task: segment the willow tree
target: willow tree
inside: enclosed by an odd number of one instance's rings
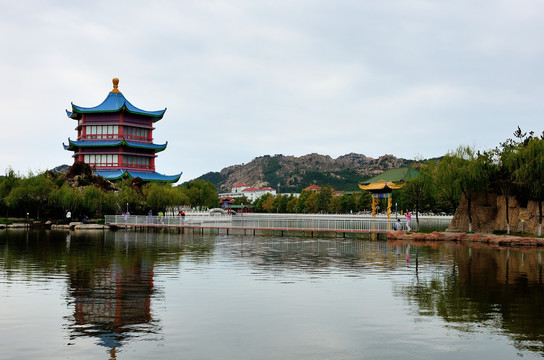
[[[443,157],[443,158],[432,170],[432,174],[439,199],[448,204],[452,211],[455,212],[458,206],[461,192],[457,180],[456,174],[457,164],[459,159],[450,153]]]
[[[517,164],[514,174],[517,180],[522,184],[524,188],[528,189],[530,198],[538,202],[539,217],[538,230],[538,236],[542,236],[542,219],[543,215],[542,204],[544,200],[544,140],[535,137],[531,137],[520,146],[518,151],[515,155],[515,161]]]
[[[433,190],[433,182],[432,171],[433,169],[431,164],[418,164],[418,176],[410,178],[406,180],[405,184],[400,191],[404,200],[404,203],[410,208],[415,208],[416,212],[416,220],[418,230],[419,228],[419,213],[423,203],[431,198],[431,194]]]
[[[463,195],[467,203],[467,213],[469,221],[468,231],[472,232],[472,203],[477,195],[484,191],[489,179],[488,176],[489,173],[487,168],[488,164],[488,157],[483,154],[475,153],[474,150],[467,146],[461,146],[454,152],[448,154],[442,161],[446,158],[449,164],[448,171],[449,174],[440,174],[452,178],[452,186],[456,186]]]
[[[151,183],[144,186],[143,191],[145,197],[145,201],[148,207],[155,213],[162,210],[166,210],[168,208],[172,209],[181,205],[186,205],[189,201],[189,200],[182,190],[178,188],[172,188],[171,184],[155,183]]]
[[[519,149],[519,145],[509,138],[506,142],[499,144],[501,145],[493,150],[493,154],[495,158],[494,180],[501,193],[505,198],[505,211],[507,234],[510,234],[509,200],[514,190],[515,182],[515,175],[517,164],[517,153]]]
[[[89,185],[84,188],[82,193],[83,199],[83,211],[85,211],[85,215],[90,214],[88,215],[94,216],[101,217],[105,214],[115,211],[115,207],[117,202],[117,196],[110,192],[105,191],[98,187],[94,185]]]
[[[50,195],[49,201],[51,202],[51,205],[62,210],[62,212],[70,211],[74,213],[78,212],[82,209],[83,205],[83,197],[81,192],[77,189],[72,188],[68,183],[64,183],[61,187],[54,190]]]
[[[0,178],[0,204],[5,208],[6,212],[6,217],[8,217],[8,210],[10,207],[6,201],[6,198],[10,193],[12,189],[16,188],[21,179],[17,176],[12,168],[6,170],[5,176]]]

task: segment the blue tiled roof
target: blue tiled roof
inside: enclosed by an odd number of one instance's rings
[[[160,120],[164,115],[166,109],[155,111],[148,111],[140,109],[131,104],[124,96],[121,92],[110,92],[104,101],[100,105],[93,107],[84,107],[78,106],[72,103],[72,112],[66,110],[68,117],[75,119],[80,119],[80,114],[97,113],[113,113],[118,112],[124,109],[130,113],[153,117],[153,122]]]
[[[124,176],[126,172],[126,171],[122,169],[117,169],[119,170],[94,170],[95,175],[104,177],[105,179],[110,180],[116,180]]]
[[[121,178],[126,175],[132,178],[140,178],[145,181],[173,182],[173,183],[178,181],[182,174],[182,173],[175,175],[165,175],[152,171],[131,170],[127,169],[119,169],[117,170],[94,170],[95,175],[101,176],[108,180],[116,180]]]
[[[178,181],[182,174],[182,172],[176,175],[165,175],[155,172],[150,172],[134,170],[127,170],[128,174],[132,177],[134,178],[138,177],[145,181],[157,181],[176,182]]]
[[[165,150],[167,146],[168,142],[164,144],[145,143],[125,140],[126,139],[106,140],[80,140],[80,141],[68,139],[68,145],[63,144],[64,149],[72,151],[75,150],[74,147],[104,147],[125,146],[133,148],[148,149],[155,150],[155,152],[159,152]]]

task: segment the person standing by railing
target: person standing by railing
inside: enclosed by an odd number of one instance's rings
[[[406,208],[405,219],[406,217],[406,222],[407,232],[411,232],[411,226],[410,228],[411,218],[411,212],[407,209]]]

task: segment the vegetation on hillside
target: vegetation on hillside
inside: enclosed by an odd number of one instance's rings
[[[235,165],[227,167],[218,172],[209,172],[198,178],[214,183],[219,192],[229,192],[234,184],[244,182],[258,188],[269,186],[275,188],[279,188],[282,193],[288,193],[292,192],[299,193],[307,186],[313,184],[329,184],[337,190],[353,191],[357,189],[357,184],[383,171],[409,165],[411,161],[394,157],[390,155],[384,155],[376,159],[360,154],[353,153],[344,155],[334,159],[329,156],[312,153],[298,157],[279,154],[273,156],[267,155],[255,158],[247,164]]]

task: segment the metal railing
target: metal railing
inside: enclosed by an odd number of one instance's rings
[[[173,227],[196,228],[241,229],[266,230],[347,232],[370,233],[388,232],[394,230],[396,221],[385,217],[375,217],[360,215],[356,215],[280,214],[264,214],[212,215],[201,213],[189,214],[185,216],[108,215],[104,218],[106,225],[148,227]],[[427,221],[442,221],[447,226],[451,218],[435,218]],[[406,222],[402,221],[402,229],[406,230]],[[415,228],[415,221],[412,219],[411,228]]]

